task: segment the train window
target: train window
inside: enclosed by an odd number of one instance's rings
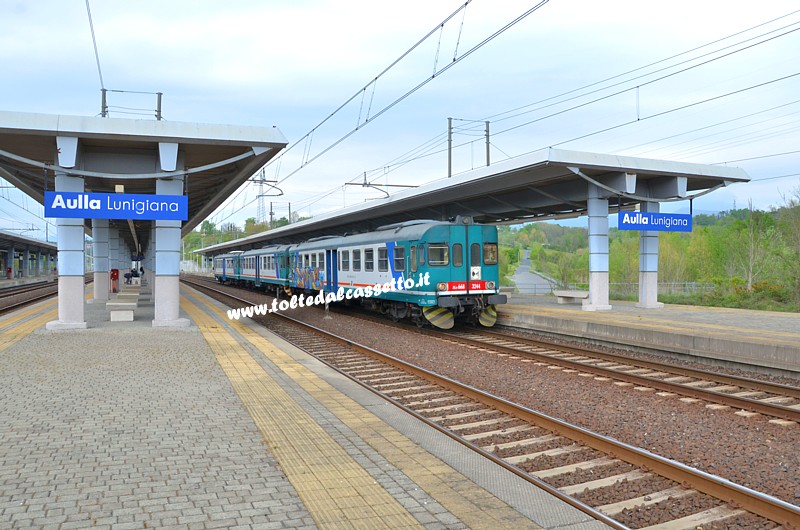
[[[379,272],[384,272],[388,271],[388,249],[385,247],[379,247],[378,250],[378,268]]]
[[[394,270],[400,272],[405,272],[405,247],[396,246],[394,250]]]
[[[481,266],[480,245],[477,243],[473,243],[470,248],[470,264],[472,267]]]
[[[317,255],[318,254],[314,253],[312,254],[311,255],[311,268],[316,268],[317,266]]]
[[[319,270],[324,271],[325,269],[325,257],[324,253],[319,253],[318,256],[318,262]]]
[[[497,244],[493,243],[485,243],[483,252],[484,256],[484,264],[489,265],[496,265],[498,262],[498,253]]]
[[[364,250],[364,272],[374,272],[374,250],[370,248]]]
[[[410,262],[411,272],[416,272],[418,267],[417,264],[417,247],[413,245],[410,248]]]
[[[419,243],[418,247],[419,263],[421,264],[425,264],[425,260],[424,245]]]
[[[352,270],[355,271],[360,271],[361,269],[361,250],[353,250],[353,256]]]
[[[431,266],[445,266],[449,264],[449,246],[444,243],[432,243],[428,245],[428,261]]]
[[[452,262],[454,267],[461,267],[463,264],[463,245],[460,243],[454,243],[452,250],[453,255],[452,256]]]
[[[343,271],[349,271],[349,251],[343,250],[345,251],[340,251],[339,255],[340,257],[340,270]]]

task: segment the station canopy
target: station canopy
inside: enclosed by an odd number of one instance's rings
[[[371,231],[381,226],[418,219],[452,220],[459,216],[470,216],[476,223],[495,224],[513,224],[541,220],[570,218],[586,214],[590,183],[596,185],[603,196],[608,198],[610,212],[633,210],[638,203],[650,201],[689,200],[732,183],[750,181],[746,173],[740,168],[554,149],[550,148],[508,160],[398,193],[385,198],[321,215],[293,224],[233,241],[210,246],[195,252],[215,255],[232,250],[249,250],[273,244],[293,243],[314,237]]]
[[[186,235],[209,215],[240,186],[285,146],[286,140],[277,128],[176,122],[160,120],[142,120],[38,114],[0,111],[0,176],[42,204],[45,191],[53,191],[55,171],[83,177],[85,192],[110,193],[156,194],[156,179],[176,175],[186,175],[184,193],[188,196],[189,216],[182,224],[182,234]],[[151,221],[114,220],[109,222],[128,243],[129,248],[147,248]],[[79,138],[79,158],[73,168],[57,167],[57,141],[59,137]],[[179,167],[174,172],[159,172],[159,143],[178,144]],[[125,165],[124,174],[104,173],[85,171],[84,167],[110,166],[113,158],[113,166]],[[91,220],[86,219],[86,231],[90,234]]]
[[[43,253],[50,252],[54,254],[58,251],[56,244],[29,237],[9,231],[0,229],[0,252],[8,252],[13,248],[18,252],[27,249],[39,253]]]

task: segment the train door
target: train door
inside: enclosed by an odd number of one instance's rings
[[[338,288],[338,254],[336,249],[329,249],[325,251],[326,259],[326,266],[327,272],[325,286],[325,290],[328,292],[335,292]]]
[[[466,291],[470,273],[469,261],[465,260],[465,255],[469,248],[468,227],[461,225],[450,226],[451,260],[451,281],[457,284],[464,284],[457,287],[454,285],[452,290],[461,291]]]

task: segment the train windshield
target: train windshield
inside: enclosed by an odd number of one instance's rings
[[[496,265],[498,261],[498,253],[497,244],[493,243],[484,243],[484,249],[483,256],[484,264],[489,265]]]
[[[449,246],[444,243],[432,243],[428,245],[428,261],[431,266],[445,266],[449,264]]]

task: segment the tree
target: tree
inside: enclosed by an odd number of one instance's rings
[[[273,229],[288,225],[289,223],[288,218],[284,216],[274,221],[273,220],[272,227]]]
[[[752,198],[748,202],[748,217],[746,223],[746,229],[741,232],[739,239],[744,250],[740,255],[742,262],[742,267],[748,291],[752,291],[755,280],[760,277],[768,265],[773,243],[777,237],[773,227],[772,217],[761,211],[754,211],[752,205]]]
[[[224,240],[228,241],[234,239],[241,237],[243,233],[242,230],[235,223],[229,222],[221,225],[220,230]]]
[[[212,235],[212,234],[216,233],[216,227],[214,223],[210,221],[206,220],[201,223],[200,231],[208,236]]]
[[[266,225],[262,223],[257,223],[255,216],[245,219],[244,230],[245,235],[251,235],[262,232],[266,231],[267,229]]]
[[[788,195],[783,197],[784,205],[776,212],[777,220],[777,225],[780,230],[780,236],[784,248],[780,254],[784,267],[784,276],[790,286],[796,303],[800,303],[800,184]]]

